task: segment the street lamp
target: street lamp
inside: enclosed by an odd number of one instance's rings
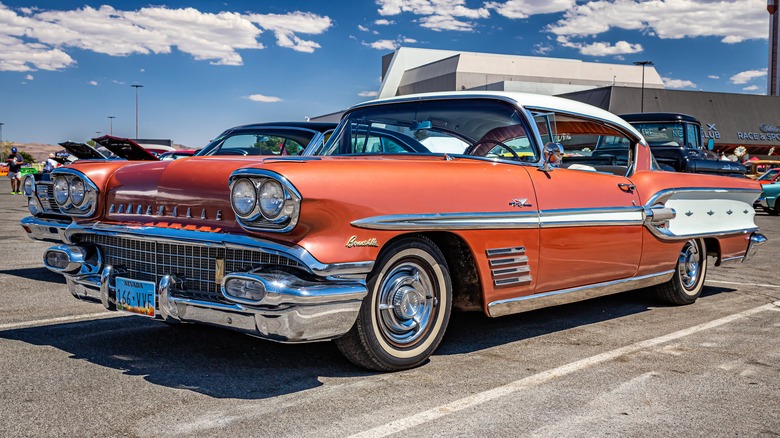
[[[641,95],[640,112],[644,113],[644,106],[643,108],[644,100],[645,75],[645,66],[650,65],[650,66],[654,65],[652,61],[636,61],[632,63],[637,66],[642,65],[642,76]]]
[[[134,84],[130,86],[134,88],[135,88],[135,121],[135,139],[138,139],[138,89],[143,87],[143,85],[138,84]]]
[[[1,144],[3,140],[2,139],[2,128],[4,124],[5,123],[0,123],[0,142]]]
[[[113,135],[113,118],[114,120],[115,116],[108,116],[108,117],[110,121],[110,135]]]

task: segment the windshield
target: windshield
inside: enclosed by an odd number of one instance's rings
[[[432,100],[385,104],[356,109],[347,114],[330,140],[319,150],[314,151],[315,155],[426,154],[463,154],[534,162],[538,160],[537,147],[525,124],[519,110],[511,104],[502,101],[482,99],[459,100],[455,102],[446,100]]]
[[[776,168],[768,171],[758,178],[758,180],[767,180],[772,181],[777,178],[778,173],[780,173],[780,169]]]
[[[317,134],[315,130],[286,128],[263,127],[231,129],[223,133],[195,155],[201,156],[208,155],[299,155]]]
[[[690,149],[701,149],[701,143],[699,127],[697,125],[689,123],[638,123],[632,122],[636,129],[643,135],[650,146],[665,146],[678,147],[683,146]]]

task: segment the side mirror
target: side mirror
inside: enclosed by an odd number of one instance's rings
[[[563,146],[559,143],[548,142],[543,149],[543,163],[540,169],[545,172],[549,172],[560,165],[563,157]]]
[[[714,149],[714,140],[713,138],[709,138],[707,142],[707,149],[711,151],[712,150]]]

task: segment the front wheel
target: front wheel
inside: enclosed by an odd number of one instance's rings
[[[706,245],[703,239],[692,239],[685,242],[679,253],[674,274],[671,280],[655,287],[656,294],[665,302],[675,305],[683,305],[692,304],[699,296],[703,288],[707,267]]]
[[[400,240],[382,251],[367,282],[368,294],[365,298],[355,324],[347,334],[336,340],[337,346],[347,359],[359,366],[378,371],[394,371],[412,368],[423,363],[439,345],[445,331],[451,311],[452,289],[449,272],[444,256],[436,245],[426,237],[415,237]]]

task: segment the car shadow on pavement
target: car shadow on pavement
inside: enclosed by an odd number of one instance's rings
[[[340,354],[332,342],[301,344],[280,344],[255,338],[229,330],[189,324],[170,325],[136,316],[113,318],[0,331],[0,339],[14,340],[40,346],[53,347],[70,354],[69,358],[75,361],[84,361],[112,369],[118,374],[141,376],[150,383],[177,389],[188,390],[218,398],[261,399],[305,390],[320,386],[319,376],[346,377],[371,374],[349,364]]]
[[[513,342],[521,341],[557,332],[646,312],[655,308],[668,306],[657,299],[650,288],[631,291],[603,297],[496,318],[490,318],[479,312],[453,313],[443,341],[434,355],[449,355],[469,353]],[[704,286],[701,297],[736,291],[732,288]]]
[[[0,270],[0,275],[7,275],[21,278],[27,280],[34,280],[60,284],[66,284],[65,276],[53,272],[44,267],[39,267],[37,268],[28,268],[4,270]]]
[[[117,374],[140,376],[152,384],[192,391],[217,398],[262,399],[301,391],[321,386],[321,377],[354,377],[374,374],[351,364],[341,356],[334,343],[282,344],[266,341],[223,329],[189,324],[169,325],[136,316],[129,316],[0,331],[0,339],[14,340],[34,345],[52,347],[68,353],[70,359],[87,361],[113,370]],[[478,313],[454,313],[444,340],[434,355],[449,355],[473,352],[500,345],[524,340],[568,329],[647,311],[659,306],[641,290],[622,294],[500,318],[492,319]],[[706,287],[707,295],[730,291],[731,289]]]

